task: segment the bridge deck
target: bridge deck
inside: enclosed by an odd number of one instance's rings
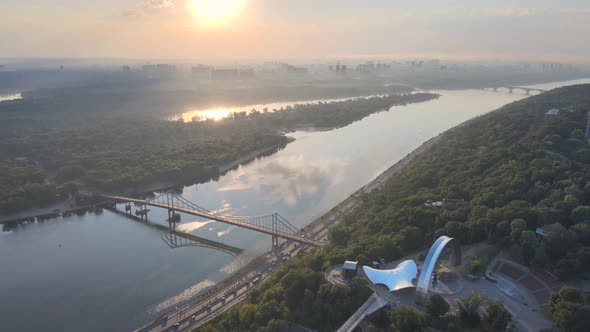
[[[313,246],[321,246],[321,243],[302,237],[303,235],[294,234],[273,230],[269,228],[249,223],[243,220],[244,217],[239,218],[218,214],[211,212],[198,210],[185,207],[158,202],[131,198],[119,196],[103,195],[103,197],[118,201],[138,203],[140,204],[167,209],[172,209],[176,211],[209,219],[233,225],[267,234],[277,236],[281,238]]]

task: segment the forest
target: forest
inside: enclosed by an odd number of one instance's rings
[[[447,131],[430,149],[419,155],[380,189],[364,195],[362,205],[347,216],[344,222],[330,230],[329,241],[325,246],[297,256],[273,272],[271,279],[253,291],[247,299],[198,330],[206,331],[278,331],[294,322],[321,331],[335,331],[364,301],[370,293],[362,280],[356,279],[350,287],[329,285],[323,278],[324,269],[348,259],[357,259],[361,265],[383,258],[392,261],[425,249],[438,237],[444,234],[457,238],[466,245],[485,241],[509,252],[512,258],[528,266],[546,268],[565,281],[582,277],[590,265],[590,142],[585,135],[587,114],[590,109],[590,84],[557,89],[513,103]],[[458,312],[447,316],[445,324],[436,329],[453,331],[459,328],[478,328],[486,330],[505,330],[510,317],[499,304],[471,296],[460,303]],[[565,331],[583,331],[589,324],[588,298],[578,290],[566,287],[552,297],[550,314],[557,325]],[[408,307],[395,308],[390,313],[373,318],[372,323],[388,331],[420,331],[439,318],[436,304],[429,303],[428,316]],[[424,205],[427,200],[440,200],[444,198],[464,199],[464,201],[445,205],[440,209]],[[554,107],[561,110],[557,116],[546,116],[546,112]],[[542,226],[546,233],[543,238],[536,237],[535,230]],[[485,312],[481,316],[479,308],[485,304]]]
[[[47,120],[30,122],[40,111],[33,107],[18,110],[18,101],[0,109],[1,128],[0,135],[0,214],[8,213],[45,205],[79,193],[137,193],[164,188],[171,185],[188,185],[218,176],[220,167],[230,164],[242,156],[259,151],[282,147],[291,140],[283,132],[303,128],[329,129],[347,125],[378,111],[386,110],[393,106],[429,100],[438,96],[434,94],[418,93],[400,95],[396,94],[347,100],[339,102],[301,105],[271,112],[259,112],[236,114],[228,119],[189,122],[169,121],[153,116],[144,116],[140,113],[100,113],[78,114],[70,110],[39,115]],[[44,104],[40,101],[27,101],[27,104]],[[20,126],[12,126],[16,121]]]

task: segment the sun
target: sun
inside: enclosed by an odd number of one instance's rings
[[[187,5],[187,8],[190,9],[197,19],[200,24],[206,26],[218,26],[227,23],[229,20],[237,15],[241,9],[243,0],[190,0]]]

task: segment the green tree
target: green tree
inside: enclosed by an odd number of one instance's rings
[[[488,304],[482,317],[482,321],[485,328],[491,331],[505,331],[508,325],[512,319],[512,315],[508,312],[500,301],[493,301]]]
[[[589,309],[581,304],[564,301],[560,303],[556,308],[552,316],[554,321],[563,331],[570,332],[583,332],[588,331],[588,327],[590,326],[590,309]]]
[[[464,235],[464,226],[460,222],[454,221],[450,221],[445,224],[446,233],[449,237],[458,238],[462,238]]]
[[[255,315],[257,311],[257,306],[254,304],[243,304],[239,309],[239,318],[240,326],[242,330],[251,330],[254,322]]]
[[[590,222],[590,206],[585,205],[587,206],[579,206],[573,209],[571,213],[570,217],[574,223]]]
[[[456,305],[458,310],[457,313],[458,318],[462,326],[472,328],[478,327],[480,323],[481,318],[479,314],[479,310],[482,305],[485,301],[484,297],[476,293],[472,293],[469,297],[457,301]]]
[[[550,308],[552,313],[556,311],[559,305],[563,302],[568,302],[578,304],[584,304],[584,294],[580,289],[573,287],[566,286],[561,288],[556,292],[554,292],[551,296],[550,304]]]
[[[548,255],[553,258],[559,258],[565,256],[568,250],[576,245],[575,233],[566,229],[565,227],[559,224],[555,224],[550,226],[547,234],[544,239],[547,252]]]
[[[474,259],[471,261],[470,268],[470,273],[476,275],[482,272],[483,267],[481,261],[478,259]]]
[[[436,295],[431,296],[428,301],[426,306],[428,314],[434,317],[441,317],[448,313],[450,309],[450,306],[443,297],[438,294],[434,294]]]
[[[522,250],[522,255],[524,265],[530,265],[535,257],[536,251],[538,245],[538,241],[534,232],[526,230],[528,231],[522,231],[520,241],[520,246]]]
[[[510,226],[511,226],[510,236],[512,240],[512,243],[518,244],[520,240],[522,232],[526,230],[527,230],[527,224],[525,220],[521,219],[516,219],[511,222]]]
[[[332,244],[339,246],[346,246],[347,243],[350,236],[350,234],[342,227],[337,226],[337,227],[332,228],[329,232],[329,239]]]
[[[269,321],[266,327],[265,331],[270,332],[279,332],[288,331],[289,327],[288,323],[286,321],[277,319],[274,319]]]
[[[427,326],[426,319],[425,315],[416,309],[412,307],[404,306],[400,306],[402,307],[397,307],[391,310],[390,315],[391,326],[393,331],[406,332],[418,332],[423,330]]]
[[[303,301],[306,289],[309,289],[312,293],[316,292],[319,286],[321,279],[316,272],[308,268],[299,268],[297,269],[293,269],[283,276],[280,281],[282,286],[287,304],[290,308],[299,308]]]

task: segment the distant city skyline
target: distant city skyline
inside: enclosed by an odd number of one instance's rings
[[[590,2],[579,0],[558,1],[554,0],[495,1],[443,0],[439,1],[373,0],[369,2],[354,0],[295,1],[285,0],[118,0],[86,1],[64,0],[23,0],[19,2],[0,0],[0,38],[4,41],[0,51],[1,58],[38,57],[99,58],[217,59],[334,58],[435,58],[461,60],[509,60],[590,62],[590,45],[586,42],[590,29]]]

